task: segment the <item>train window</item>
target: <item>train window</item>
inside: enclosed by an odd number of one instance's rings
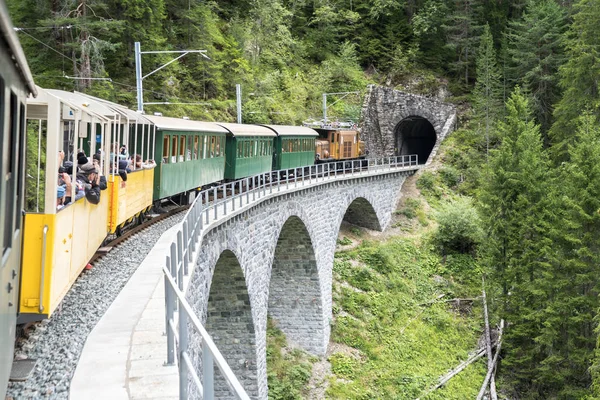
[[[163,139],[163,147],[162,162],[166,164],[169,163],[169,141],[170,137],[167,135],[165,135]]]
[[[186,145],[186,137],[184,136],[180,136],[179,139],[179,153],[178,162],[182,162],[185,161]]]
[[[189,135],[187,138],[188,143],[186,155],[186,161],[188,161],[192,160],[192,151],[194,148],[194,137],[193,135]]]
[[[258,142],[257,140],[253,140],[252,142],[254,158],[255,157],[258,155]]]
[[[221,157],[222,155],[222,144],[221,137],[217,136],[215,140],[216,140],[216,157]]]
[[[226,150],[226,138],[225,136],[221,136],[220,138],[221,142],[222,156],[225,156]]]
[[[197,160],[198,158],[199,136],[197,135],[195,135],[193,141],[194,139],[193,150],[193,160]]]
[[[178,140],[177,136],[174,135],[172,138],[171,145],[171,158],[170,162],[172,163],[176,163],[177,161],[177,144]]]

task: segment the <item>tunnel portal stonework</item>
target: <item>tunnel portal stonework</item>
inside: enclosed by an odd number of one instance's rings
[[[328,346],[332,316],[332,268],[339,230],[343,220],[372,229],[383,230],[389,225],[405,179],[415,171],[393,171],[377,176],[350,178],[344,181],[326,182],[314,187],[300,188],[294,192],[277,195],[235,213],[215,226],[208,227],[202,238],[195,264],[186,293],[187,298],[235,374],[253,399],[268,399],[267,379],[266,346],[267,313],[286,335],[289,343],[316,355],[325,355]],[[198,336],[190,334],[190,346],[192,359],[197,369],[201,370],[201,345]],[[219,377],[219,372],[216,368],[215,398],[232,398],[223,379]],[[196,390],[190,382],[191,394]]]
[[[430,123],[435,132],[435,143],[425,136],[421,142],[428,148],[422,151],[410,151],[410,153],[427,153],[427,161],[422,160],[423,156],[419,157],[419,164],[429,164],[437,152],[441,142],[454,128],[456,121],[456,110],[453,105],[422,96],[407,93],[389,88],[370,85],[362,109],[361,139],[365,142],[365,147],[370,157],[387,157],[403,154],[399,145],[403,140],[398,138],[402,123],[412,118],[416,120],[425,119]],[[413,147],[418,143],[418,135],[411,131],[409,139]]]

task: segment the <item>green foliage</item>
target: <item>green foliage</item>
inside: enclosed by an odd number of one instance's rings
[[[341,239],[338,239],[337,242],[338,245],[340,245],[344,246],[352,244],[352,240],[345,236]]]
[[[434,236],[435,242],[441,247],[443,252],[457,252],[462,253],[473,252],[482,239],[481,222],[479,216],[470,199],[463,197],[458,198],[442,203],[439,209],[436,213],[436,218],[438,222],[438,228]]]
[[[396,212],[398,213],[405,216],[410,219],[416,218],[418,210],[421,208],[421,202],[418,200],[411,198],[407,198],[404,202],[404,206],[402,210]]]
[[[507,36],[509,43],[507,50],[509,59],[508,81],[522,84],[523,90],[531,96],[533,113],[541,127],[542,132],[546,134],[551,124],[553,105],[559,100],[560,92],[558,85],[558,70],[564,61],[563,39],[566,28],[565,10],[553,0],[534,1],[530,0],[527,4],[523,16],[510,22]]]
[[[334,264],[335,280],[344,284],[334,283],[334,299],[337,315],[332,331],[332,340],[354,348],[351,352],[335,353],[329,358],[334,376],[327,391],[327,397],[334,399],[417,398],[440,377],[466,357],[477,345],[480,312],[462,315],[453,312],[445,303],[429,303],[443,290],[450,290],[444,279],[432,279],[435,274],[448,275],[448,262],[443,267],[439,255],[432,251],[430,244],[417,245],[410,240],[395,238],[381,243],[367,242],[354,250],[337,254]],[[479,362],[470,366],[442,389],[429,395],[433,399],[462,399],[475,397],[479,384],[485,373],[484,362]],[[450,263],[456,281],[468,280],[468,276],[475,275],[473,257],[466,255]],[[455,293],[463,293],[462,284],[455,283]]]
[[[501,109],[501,100],[500,74],[497,67],[496,52],[494,48],[493,38],[489,27],[486,23],[481,39],[476,64],[477,78],[473,92],[475,116],[478,121],[482,126],[485,134],[486,142],[486,155],[489,148],[489,140],[491,126],[499,113]]]
[[[290,351],[284,348],[287,344],[286,338],[282,331],[277,328],[272,320],[268,317],[267,324],[267,375],[269,391],[269,399],[278,400],[299,400],[304,398],[304,390],[310,378],[312,369],[311,358],[305,353],[297,349]]]
[[[600,51],[598,47],[600,42],[600,0],[579,0],[573,6],[573,22],[569,30],[565,45],[568,60],[560,69],[560,86],[563,90],[563,96],[557,105],[554,111],[555,122],[550,131],[550,137],[552,144],[552,154],[556,161],[560,162],[566,159],[568,155],[568,145],[574,143],[577,117],[588,109],[596,116],[600,116],[600,84],[597,78],[600,74]]]

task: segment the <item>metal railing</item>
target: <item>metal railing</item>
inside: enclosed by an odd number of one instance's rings
[[[167,349],[167,365],[173,365],[175,361],[175,347],[178,343],[180,399],[188,399],[188,376],[190,376],[205,400],[214,400],[214,362],[218,366],[230,388],[238,399],[250,399],[187,301],[183,292],[184,279],[189,273],[189,265],[195,263],[195,257],[198,253],[204,227],[246,206],[267,196],[340,179],[346,179],[402,170],[414,170],[418,168],[418,158],[416,154],[378,159],[368,159],[332,162],[268,172],[210,188],[200,192],[183,219],[182,228],[177,231],[176,240],[170,245],[170,253],[166,258],[166,265],[163,269],[165,286]],[[202,360],[203,380],[199,378],[188,354],[188,321],[202,337]],[[174,318],[178,309],[178,323]]]

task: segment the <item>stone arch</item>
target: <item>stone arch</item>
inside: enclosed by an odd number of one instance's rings
[[[285,334],[290,344],[296,345],[313,354],[324,355],[326,351],[328,334],[323,316],[323,309],[321,287],[316,257],[311,238],[304,222],[298,216],[291,216],[284,223],[279,234],[274,254],[269,283],[268,312],[278,326]]]
[[[258,395],[257,386],[256,337],[249,295],[243,271],[237,258],[231,250],[226,250],[221,253],[216,263],[211,281],[207,307],[206,328],[231,368],[249,394],[254,398]],[[215,367],[215,398],[234,398],[219,370]]]
[[[356,197],[347,207],[342,219],[346,222],[373,230],[382,231],[384,227],[383,227],[375,209],[369,200],[364,197]]]

